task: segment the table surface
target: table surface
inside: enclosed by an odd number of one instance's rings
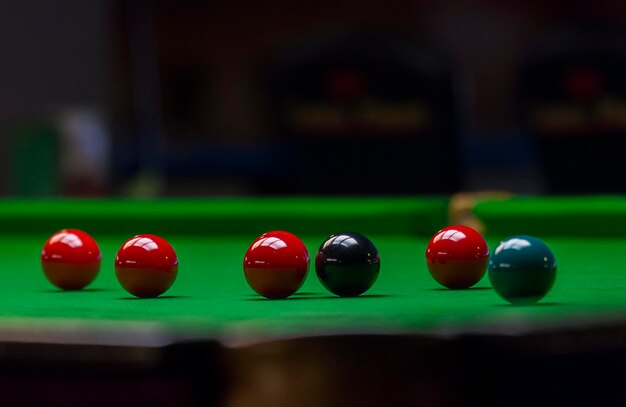
[[[564,200],[529,199],[482,203],[475,210],[496,233],[486,235],[492,249],[504,235],[535,232],[550,245],[558,261],[557,281],[548,296],[535,306],[511,306],[495,294],[486,277],[473,289],[454,291],[440,287],[430,276],[425,265],[425,249],[430,236],[446,223],[447,200],[438,198],[350,199],[295,198],[291,199],[250,199],[175,201],[0,201],[0,220],[6,225],[0,236],[4,262],[0,270],[0,336],[44,330],[53,331],[61,327],[98,329],[120,333],[135,329],[198,335],[233,342],[277,337],[351,333],[434,333],[438,335],[486,331],[509,335],[543,327],[619,318],[626,313],[626,257],[624,253],[626,235],[589,236],[574,228],[565,234],[555,226],[589,207],[583,198]],[[313,265],[300,292],[286,300],[267,300],[255,294],[246,284],[242,268],[243,256],[249,244],[262,230],[287,229],[301,236],[313,256],[327,234],[351,229],[368,235],[382,254],[379,280],[365,295],[355,298],[338,298],[325,290],[316,277]],[[122,290],[114,276],[113,262],[117,248],[134,233],[158,233],[170,241],[180,258],[179,276],[171,289],[162,298],[137,300]],[[74,292],[61,292],[46,281],[40,267],[39,252],[48,235],[62,227],[79,227],[93,234],[103,251],[103,265],[98,278],[85,290]],[[604,217],[607,206],[614,208],[612,222],[620,224],[626,204],[620,197],[595,198],[597,207],[586,215]]]
[[[55,400],[60,404],[139,404],[207,405],[490,405],[579,404],[626,405],[621,373],[626,362],[626,303],[625,288],[626,199],[621,197],[521,198],[475,202],[473,212],[485,226],[492,250],[501,238],[514,234],[533,234],[549,243],[559,263],[556,283],[546,299],[533,306],[511,306],[498,297],[484,278],[475,289],[452,291],[439,287],[426,271],[425,250],[429,238],[448,222],[449,198],[262,198],[134,201],[106,200],[0,201],[0,252],[4,261],[0,267],[0,374],[4,404],[43,404]],[[302,237],[312,253],[329,233],[350,230],[368,235],[381,251],[381,277],[366,295],[356,298],[336,298],[323,289],[312,268],[301,292],[286,300],[266,300],[253,293],[243,277],[242,262],[246,248],[257,235],[272,229],[288,230]],[[161,298],[140,300],[125,293],[114,278],[113,260],[118,247],[136,233],[154,233],[169,239],[180,257],[179,277],[171,289]],[[103,250],[103,268],[90,288],[79,292],[60,292],[45,280],[38,261],[41,247],[50,234],[62,228],[80,228],[93,234]],[[112,386],[121,391],[106,391]]]

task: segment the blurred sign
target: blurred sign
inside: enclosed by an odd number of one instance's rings
[[[591,136],[595,134],[618,133],[626,135],[626,99],[620,97],[608,95],[591,103],[580,103],[569,101],[540,104],[533,106],[529,112],[529,126],[532,131],[544,135],[559,137],[581,134]]]
[[[424,105],[418,102],[389,102],[373,99],[366,99],[361,102],[353,105],[330,103],[315,102],[297,104],[289,109],[287,121],[290,129],[295,135],[311,135],[323,137],[332,136],[396,136],[409,134],[413,136],[419,136],[426,131],[431,121],[431,112]]]

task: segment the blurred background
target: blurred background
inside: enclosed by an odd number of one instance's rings
[[[287,194],[390,195],[450,194],[459,191],[503,190],[525,194],[625,193],[626,189],[624,157],[626,150],[626,3],[613,1],[523,2],[506,1],[332,0],[284,2],[258,1],[24,0],[0,2],[0,194],[4,196],[199,196]]]

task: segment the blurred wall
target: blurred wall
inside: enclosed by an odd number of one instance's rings
[[[45,147],[19,145],[22,134],[47,133],[54,127],[55,116],[64,110],[77,108],[105,112],[109,108],[111,75],[111,52],[109,11],[105,0],[48,0],[44,1],[25,0],[21,1],[0,1],[0,150],[2,161],[0,165],[0,194],[16,193],[19,168],[29,173],[25,176],[36,178],[34,193],[39,188],[52,193],[54,186],[43,185],[54,181],[46,165],[56,166],[57,155],[50,152],[46,153]],[[38,142],[40,136],[33,136],[26,144]]]
[[[60,111],[79,108],[98,113],[111,130],[114,138],[131,160],[148,147],[134,152],[124,144],[129,140],[156,140],[167,149],[203,145],[261,148],[271,139],[272,127],[263,72],[276,56],[303,37],[316,33],[358,29],[402,32],[416,35],[451,59],[460,74],[464,116],[463,126],[467,172],[466,188],[475,189],[512,186],[522,192],[542,192],[541,175],[534,172],[532,152],[520,131],[517,79],[518,64],[530,48],[548,33],[566,26],[625,26],[626,4],[606,0],[592,3],[581,1],[556,2],[470,1],[445,0],[434,2],[401,0],[375,1],[304,1],[281,4],[270,0],[229,2],[116,0],[79,0],[12,1],[0,0],[0,135],[12,133],[16,122],[52,121]],[[2,165],[7,166],[16,152],[2,137]],[[3,168],[0,192],[9,192],[9,168]],[[199,193],[220,189],[195,187],[209,178],[189,180]],[[175,192],[180,182],[164,190]],[[140,159],[152,162],[150,154]],[[133,180],[122,179],[116,186]]]
[[[42,1],[32,0],[0,1],[0,121],[5,121],[21,115],[37,115],[63,106],[84,105],[103,107],[108,103],[107,91],[111,80],[110,29],[108,25],[106,0],[50,0]]]

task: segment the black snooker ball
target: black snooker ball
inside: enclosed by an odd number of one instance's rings
[[[497,247],[489,260],[488,271],[489,278],[495,291],[504,299],[513,304],[525,305],[535,303],[544,297],[550,290],[555,282],[557,267],[555,256],[546,244],[540,240],[531,236],[520,235],[510,237],[502,241]]]
[[[380,258],[378,250],[368,238],[358,233],[346,232],[332,235],[320,246],[315,261],[316,273],[323,286],[334,294],[343,297],[352,297],[360,295],[367,291],[375,282],[378,278],[380,266]]]

